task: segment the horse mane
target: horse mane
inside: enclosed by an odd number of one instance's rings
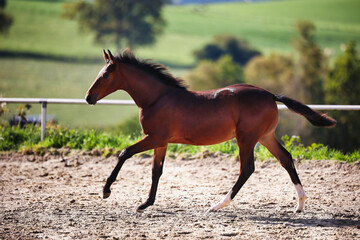
[[[153,76],[158,80],[164,84],[173,87],[184,90],[188,90],[183,80],[179,78],[174,77],[173,75],[169,73],[167,67],[161,64],[155,63],[150,59],[138,59],[131,50],[127,49],[126,49],[119,54],[115,57],[118,62],[121,63],[127,64],[137,68]]]

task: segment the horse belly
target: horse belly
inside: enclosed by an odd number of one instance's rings
[[[170,142],[175,143],[179,143],[195,145],[210,145],[220,143],[231,139],[235,137],[235,124],[229,119],[225,120],[218,116],[211,119],[208,118],[204,120],[196,119],[188,122],[182,126],[177,128],[177,131],[175,131],[170,140]]]

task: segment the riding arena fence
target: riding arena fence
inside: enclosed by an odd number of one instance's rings
[[[41,141],[43,141],[45,137],[46,131],[47,104],[88,104],[84,99],[73,99],[51,98],[0,98],[0,103],[24,103],[41,104],[41,112],[40,116],[41,122]],[[311,104],[307,106],[315,110],[327,110],[332,111],[330,110],[351,111],[360,111],[360,105],[313,105]],[[106,105],[135,105],[135,102],[132,100],[101,100],[97,102],[97,104]],[[278,110],[284,110],[288,108],[284,105],[278,104]]]

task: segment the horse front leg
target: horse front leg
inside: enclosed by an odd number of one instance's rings
[[[133,145],[130,146],[124,149],[119,155],[117,164],[110,175],[107,179],[106,183],[103,189],[103,197],[104,199],[109,197],[111,193],[111,192],[110,188],[113,182],[115,181],[120,170],[125,161],[131,157],[135,154],[152,149],[153,149],[159,146],[163,146],[163,145],[160,140],[151,136],[147,135],[141,140]]]
[[[152,182],[151,187],[148,198],[145,202],[140,205],[137,209],[138,212],[142,212],[148,207],[154,204],[157,190],[160,177],[161,177],[163,170],[163,165],[167,149],[167,145],[164,147],[154,149],[153,163],[152,166]]]

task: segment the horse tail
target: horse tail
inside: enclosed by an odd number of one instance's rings
[[[284,103],[290,110],[303,116],[313,125],[319,127],[332,127],[336,125],[337,121],[329,116],[323,113],[314,110],[304,104],[300,102],[282,95],[274,95],[274,101],[278,101]]]

